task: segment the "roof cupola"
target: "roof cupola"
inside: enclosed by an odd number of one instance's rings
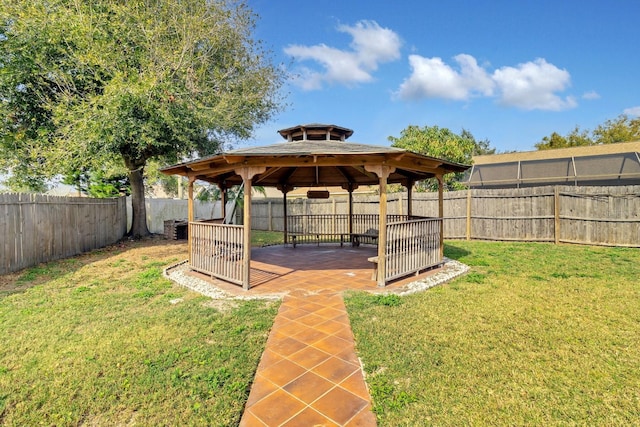
[[[279,134],[289,142],[298,141],[321,141],[325,140],[330,141],[344,141],[353,134],[353,130],[335,125],[327,124],[308,124],[304,125],[299,125],[277,131]]]

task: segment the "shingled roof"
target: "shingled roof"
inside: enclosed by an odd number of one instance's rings
[[[227,186],[241,184],[242,178],[235,172],[243,167],[252,166],[266,167],[265,172],[253,178],[254,185],[281,187],[281,186],[300,187],[362,185],[377,185],[380,179],[370,171],[370,166],[385,165],[395,169],[388,178],[387,183],[399,183],[403,185],[447,173],[465,171],[468,166],[391,147],[361,144],[331,139],[304,139],[269,145],[237,149],[196,160],[171,166],[161,169],[163,173],[194,177],[199,180]],[[281,130],[280,134],[289,139],[291,135],[304,135],[309,137],[308,129],[312,127],[315,132],[314,138],[319,138],[323,129],[333,132],[329,137],[351,136],[352,130],[332,125],[313,124],[298,126]]]

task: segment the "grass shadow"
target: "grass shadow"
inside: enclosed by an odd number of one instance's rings
[[[450,243],[445,242],[444,249],[444,256],[452,259],[457,260],[466,256],[470,255],[470,252],[466,249],[460,246]]]

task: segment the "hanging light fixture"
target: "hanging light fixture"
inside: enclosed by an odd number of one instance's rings
[[[330,195],[329,191],[325,190],[309,190],[307,193],[307,198],[312,199],[328,199]]]

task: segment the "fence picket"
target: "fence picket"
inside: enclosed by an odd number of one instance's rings
[[[60,197],[32,194],[24,194],[2,193],[0,197],[0,212],[1,216],[0,231],[2,238],[0,242],[0,274],[5,274],[45,262],[74,255],[113,243],[122,238],[126,232],[126,215],[124,198],[114,199],[99,199],[68,197]]]
[[[555,242],[640,247],[640,186],[602,187],[549,186],[515,189],[476,189],[444,193],[444,237],[448,239]],[[332,200],[289,199],[287,208],[290,215],[319,215],[334,212],[339,216],[348,214],[348,198],[339,196]],[[259,212],[259,216],[252,218],[252,228],[262,230],[269,217],[272,230],[283,231],[283,214],[282,199],[253,199],[252,211]],[[436,217],[438,213],[437,193],[413,193],[413,214],[424,217]],[[377,214],[378,196],[355,194],[353,212],[358,215]],[[403,193],[389,193],[388,198],[388,214],[399,215],[404,207],[399,201],[404,197]],[[354,229],[353,233],[363,233],[367,230]],[[269,202],[272,210],[270,214],[266,207]],[[342,226],[336,222],[336,231]],[[375,228],[373,223],[367,226]]]

